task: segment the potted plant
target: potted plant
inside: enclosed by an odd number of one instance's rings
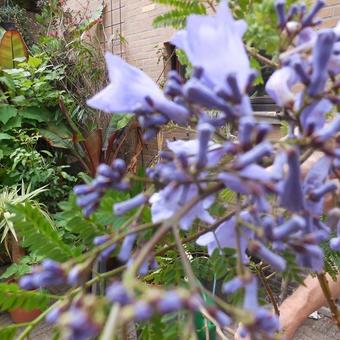
[[[11,218],[14,215],[8,211],[8,206],[28,202],[39,208],[44,215],[49,218],[48,214],[43,210],[42,204],[33,199],[46,190],[46,188],[42,187],[32,191],[29,184],[26,188],[23,182],[21,187],[15,186],[11,188],[4,188],[0,193],[0,244],[3,243],[6,250],[13,263],[18,263],[25,253],[23,248],[21,248],[19,244],[17,235]]]
[[[0,277],[0,280],[4,280],[9,283],[17,282],[22,276],[31,272],[32,265],[38,264],[42,259],[36,256],[32,255],[23,256],[17,263],[12,263],[5,271]],[[21,308],[15,308],[9,311],[9,313],[13,322],[18,323],[22,323],[29,322],[33,320],[41,314],[41,310],[36,308],[28,310]]]

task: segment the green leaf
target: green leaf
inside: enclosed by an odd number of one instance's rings
[[[37,68],[42,64],[43,60],[40,58],[32,56],[29,56],[29,58],[27,62],[28,65],[33,68]]]
[[[0,339],[5,340],[14,340],[16,335],[17,327],[14,325],[6,327],[0,329]]]
[[[22,308],[28,310],[36,309],[37,308],[41,309],[45,309],[49,302],[49,297],[42,291],[28,291],[20,289],[17,284],[12,284],[0,283],[0,311],[6,311],[11,310],[17,308]]]
[[[47,257],[57,261],[62,262],[67,260],[75,255],[73,249],[62,241],[60,236],[56,230],[53,227],[47,217],[43,215],[39,209],[27,203],[23,204],[19,204],[10,207],[10,211],[15,214],[12,221],[19,234],[23,239],[23,245],[28,248],[37,255]]]
[[[17,110],[14,106],[7,104],[0,104],[0,121],[4,124],[6,124],[9,120],[17,115]]]
[[[6,133],[0,133],[0,140],[10,140],[14,138],[10,135]]]

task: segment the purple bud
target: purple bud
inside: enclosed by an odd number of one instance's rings
[[[273,336],[275,332],[279,330],[280,325],[278,317],[269,311],[264,309],[265,308],[260,308],[256,313],[256,318],[255,322],[258,328],[262,331],[266,333],[271,336]]]
[[[272,127],[271,125],[267,123],[262,122],[260,123],[259,123],[255,130],[256,132],[255,143],[258,144],[264,141],[264,140],[268,134],[272,129]]]
[[[126,170],[126,164],[124,160],[120,159],[115,159],[112,163],[112,168],[118,171],[119,173],[123,174]]]
[[[224,172],[218,175],[218,179],[222,181],[225,186],[235,192],[242,194],[249,194],[250,190],[247,186],[240,178],[235,175]]]
[[[335,40],[335,33],[331,30],[326,30],[328,31],[323,31],[318,34],[318,38],[313,51],[313,71],[311,79],[311,83],[308,90],[308,94],[311,96],[315,96],[321,93],[324,89],[328,77],[327,68],[330,58],[332,54],[333,47]]]
[[[76,185],[73,189],[74,193],[77,195],[85,195],[90,193],[94,191],[94,188],[92,186],[84,184],[80,185]]]
[[[203,304],[203,301],[200,295],[195,294],[195,295],[190,296],[186,302],[186,305],[189,310],[194,311],[198,311]]]
[[[151,306],[149,304],[144,301],[139,301],[134,304],[134,319],[136,322],[145,321],[151,318],[153,314],[153,310]]]
[[[97,176],[100,175],[109,179],[115,181],[119,178],[119,175],[115,173],[111,167],[109,165],[105,164],[100,164],[97,169]]]
[[[268,142],[264,142],[262,143],[257,145],[253,148],[247,152],[239,156],[235,161],[234,165],[235,169],[241,169],[253,163],[255,163],[259,161],[265,156],[271,155],[270,154],[272,150],[272,145]]]
[[[182,95],[182,84],[180,84],[172,79],[169,79],[166,84],[165,86],[164,93],[169,96],[173,97],[177,96]]]
[[[311,200],[315,201],[319,201],[322,197],[328,193],[335,191],[337,189],[337,185],[336,184],[332,182],[328,182],[316,189],[309,193],[309,196]]]
[[[183,303],[181,298],[176,291],[168,291],[170,292],[166,292],[159,302],[157,304],[157,308],[160,313],[163,314],[179,311],[183,306]]]
[[[37,288],[32,279],[33,275],[26,275],[22,277],[21,277],[19,281],[19,285],[22,289],[27,290],[33,290]]]
[[[245,286],[245,290],[244,305],[243,304],[244,309],[252,311],[256,311],[258,307],[258,286],[256,277],[253,277],[251,281]]]
[[[282,29],[285,26],[286,20],[285,4],[285,0],[276,0],[275,3],[275,8],[279,23],[279,25]]]
[[[332,238],[330,241],[330,248],[335,251],[340,251],[340,237],[335,237],[337,238]]]
[[[55,308],[54,308],[47,314],[45,319],[47,323],[52,324],[56,323],[57,321],[61,315],[63,311],[63,308],[57,307]]]
[[[287,17],[288,17],[288,20],[290,20],[297,14],[299,9],[298,5],[294,4],[289,8],[289,9]]]
[[[244,286],[244,284],[242,280],[238,277],[236,277],[231,280],[223,284],[223,288],[222,289],[223,293],[228,294],[232,294],[234,293],[242,287]]]
[[[227,84],[228,84],[232,94],[232,98],[235,103],[241,103],[242,99],[242,95],[238,85],[237,78],[235,74],[229,74],[227,77]]]
[[[75,286],[81,283],[81,279],[82,273],[79,266],[78,265],[71,269],[72,270],[68,273],[67,280],[68,284],[72,286]]]
[[[106,296],[109,301],[113,303],[118,303],[123,306],[132,303],[132,299],[123,285],[119,282],[114,282],[107,288],[106,292]]]
[[[108,247],[100,253],[100,258],[105,261],[106,260],[107,260],[114,251],[116,248],[116,244],[114,244]]]
[[[203,123],[198,125],[198,140],[199,144],[198,155],[197,163],[196,165],[198,169],[204,168],[206,165],[208,161],[208,147],[210,139],[215,130],[214,127],[207,123]]]
[[[109,236],[107,235],[101,235],[103,236],[98,236],[94,238],[93,243],[93,244],[99,246],[97,245],[101,245],[103,244],[107,241],[109,240]]]
[[[240,119],[239,130],[239,140],[242,145],[247,147],[251,145],[252,137],[252,133],[254,129],[256,122],[253,116],[250,116],[246,115],[248,116],[244,116]]]
[[[249,250],[253,253],[257,255],[267,263],[275,270],[280,272],[284,271],[286,267],[286,263],[285,259],[271,251],[258,241],[252,241],[250,244]]]
[[[219,310],[214,314],[214,317],[222,329],[223,328],[229,326],[232,322],[231,318],[225,313]]]
[[[126,201],[114,204],[113,210],[115,215],[119,216],[123,215],[131,210],[140,206],[146,203],[147,201],[147,196],[143,193],[142,193]]]
[[[300,230],[306,226],[306,222],[305,221],[302,217],[295,215],[285,223],[277,227],[273,230],[273,239],[276,240],[280,240],[284,238],[289,236],[291,234],[296,232]]]
[[[181,125],[186,125],[188,121],[190,114],[188,110],[184,107],[173,102],[166,100],[167,101],[163,101],[155,102],[155,109],[165,115],[168,119],[173,121]]]
[[[195,79],[190,79],[184,87],[184,93],[187,98],[191,101],[196,103],[202,105],[208,109],[213,109],[220,110],[226,113],[231,116],[233,115],[233,111],[232,111],[231,107],[218,97],[213,91],[206,87],[199,81]]]
[[[149,261],[147,260],[145,260],[141,265],[138,271],[138,273],[140,276],[144,276],[148,274],[149,270]]]
[[[332,122],[326,125],[320,130],[315,134],[315,141],[318,143],[322,143],[326,141],[332,137],[338,132],[340,131],[340,116],[337,116]]]
[[[159,129],[155,128],[148,128],[143,134],[143,139],[147,141],[151,140],[156,137],[157,133],[158,133]]]
[[[131,255],[131,253],[134,243],[136,239],[137,235],[136,233],[133,233],[126,236],[123,242],[119,253],[117,257],[120,261],[124,263],[128,261]]]
[[[307,16],[305,16],[302,22],[303,26],[309,26],[313,24],[313,20],[317,13],[324,7],[325,3],[325,2],[321,0],[317,0],[317,1],[311,9]]]
[[[82,207],[83,208],[89,205],[91,205],[96,202],[97,202],[100,197],[100,193],[96,192],[94,192],[92,193],[78,197],[76,201],[78,206]]]
[[[281,198],[281,204],[283,207],[295,212],[298,212],[304,209],[304,197],[301,184],[300,177],[300,167],[299,154],[296,149],[291,149],[288,153],[288,162],[289,170],[288,175],[283,184],[283,190]]]

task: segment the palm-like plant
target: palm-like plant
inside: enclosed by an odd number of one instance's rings
[[[21,203],[29,202],[41,210],[41,211],[49,220],[50,218],[48,214],[44,209],[44,205],[35,200],[38,195],[46,190],[46,186],[39,188],[35,190],[31,191],[31,187],[29,184],[26,188],[24,183],[22,183],[21,186],[7,187],[3,189],[0,193],[0,243],[5,241],[8,235],[9,231],[13,237],[17,242],[17,234],[16,236],[15,228],[11,220],[14,214],[9,211],[8,208],[9,205],[15,205]]]

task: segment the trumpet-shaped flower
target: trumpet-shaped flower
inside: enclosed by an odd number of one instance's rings
[[[155,82],[142,71],[128,64],[119,57],[107,52],[105,56],[108,72],[110,84],[86,102],[90,107],[101,110],[108,113],[129,113],[137,111],[145,111],[147,112],[158,111],[162,113],[168,118],[180,124],[185,123],[188,117],[188,111],[183,107],[168,100]]]
[[[228,76],[235,74],[239,88],[243,93],[247,85],[251,71],[248,57],[242,41],[242,37],[247,28],[246,23],[242,20],[237,21],[233,19],[232,15],[225,0],[220,2],[215,16],[204,16],[192,15],[188,17],[186,28],[176,33],[171,42],[179,48],[184,50],[192,64],[196,67],[203,69],[203,79],[208,86],[212,88],[216,86],[220,88],[226,88],[230,94],[232,92],[226,81]]]

